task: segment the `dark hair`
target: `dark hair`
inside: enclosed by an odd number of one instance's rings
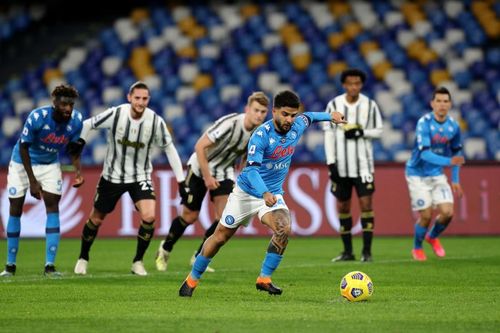
[[[79,97],[79,94],[76,88],[68,84],[62,84],[60,85],[55,87],[51,94],[52,97],[55,98],[66,97],[73,98],[75,99]]]
[[[129,94],[132,94],[135,89],[144,89],[148,91],[149,94],[149,89],[147,85],[143,82],[142,81],[138,81],[136,82],[130,86],[129,90]]]
[[[341,73],[341,83],[345,83],[347,77],[352,76],[358,77],[361,79],[362,83],[365,83],[366,79],[366,75],[365,72],[359,69],[353,68],[345,70]]]
[[[432,96],[432,100],[434,100],[436,95],[439,94],[444,94],[448,95],[450,102],[451,100],[451,95],[449,91],[446,87],[445,87],[442,86],[435,89]]]
[[[289,90],[285,90],[280,92],[274,97],[273,106],[275,108],[288,107],[295,108],[299,108],[300,106],[300,100],[297,94]]]

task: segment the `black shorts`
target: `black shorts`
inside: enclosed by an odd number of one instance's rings
[[[373,176],[370,181],[365,181],[364,183],[361,177],[354,178],[344,177],[339,177],[335,182],[332,181],[331,193],[340,201],[346,201],[351,199],[353,186],[356,190],[358,197],[368,196],[373,194],[375,190],[375,186]]]
[[[124,193],[128,192],[133,202],[135,203],[140,200],[147,199],[156,199],[154,191],[153,184],[149,181],[133,182],[135,183],[118,184],[110,182],[105,179],[101,176],[94,199],[94,208],[103,213],[107,214],[113,211],[118,201]]]
[[[190,193],[186,200],[182,200],[181,203],[188,208],[193,211],[200,211],[201,209],[202,203],[207,191],[203,178],[199,177],[193,173],[192,169],[189,166],[185,183],[190,189]],[[222,180],[224,181],[219,181],[220,185],[217,189],[209,191],[210,197],[213,202],[213,198],[217,196],[228,195],[232,192],[234,185],[234,181],[229,179]]]

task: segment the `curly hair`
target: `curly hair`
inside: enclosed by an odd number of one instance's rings
[[[366,73],[359,69],[353,68],[345,70],[341,73],[341,79],[340,77],[341,83],[345,83],[346,79],[351,76],[358,77],[361,79],[362,83],[365,83],[366,79]]]
[[[68,84],[62,84],[60,85],[55,87],[51,94],[51,96],[55,98],[62,97],[78,98],[79,96],[77,89],[72,86]]]

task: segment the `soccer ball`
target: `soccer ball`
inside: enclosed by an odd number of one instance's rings
[[[373,283],[369,276],[365,273],[360,271],[352,271],[343,277],[340,283],[340,292],[343,297],[349,301],[354,302],[363,301],[369,298],[373,293]]]

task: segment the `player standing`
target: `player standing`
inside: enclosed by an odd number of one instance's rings
[[[76,178],[73,186],[78,187],[84,182],[80,174],[80,159],[81,148],[77,141],[80,136],[83,121],[81,113],[73,108],[79,92],[71,85],[59,85],[51,92],[53,105],[41,107],[31,111],[24,125],[20,138],[14,147],[9,165],[7,184],[10,205],[7,229],[7,263],[5,269],[0,276],[13,276],[16,271],[16,260],[19,247],[19,240],[21,228],[21,217],[26,194],[28,187],[32,196],[38,200],[43,199],[46,209],[47,216],[46,225],[46,257],[44,274],[48,276],[59,276],[60,274],[54,266],[60,239],[59,203],[62,192],[62,174],[59,159],[59,151],[65,147],[76,169]]]
[[[74,269],[75,274],[86,275],[90,248],[106,215],[113,211],[122,194],[128,192],[141,218],[141,222],[137,238],[137,247],[131,270],[133,274],[143,276],[148,275],[142,261],[145,252],[149,245],[154,232],[155,213],[156,205],[154,189],[151,176],[153,169],[151,159],[152,148],[156,146],[164,149],[177,180],[180,184],[181,197],[184,196],[183,189],[184,174],[182,164],[169,132],[163,119],[152,110],[147,107],[150,100],[149,88],[142,82],[136,82],[130,87],[127,97],[129,103],[110,108],[84,122],[81,138],[85,140],[90,129],[104,128],[108,130],[108,148],[103,169],[94,200],[94,206],[82,230],[80,255]]]
[[[374,165],[372,140],[381,137],[383,125],[381,113],[375,101],[360,93],[367,76],[363,71],[356,69],[349,69],[342,72],[341,81],[345,93],[336,97],[327,104],[326,112],[330,113],[336,111],[341,113],[348,123],[340,127],[328,123],[324,124],[325,135],[324,137],[326,158],[332,185],[331,191],[336,198],[336,208],[339,215],[340,225],[340,233],[344,248],[343,252],[331,261],[343,261],[356,260],[353,252],[351,231],[353,224],[351,212],[351,204],[352,188],[356,188],[361,214],[361,223],[363,231],[363,247],[360,261],[372,261],[372,254],[371,250],[374,225],[374,214],[372,206],[372,197],[375,190],[374,173]]]

